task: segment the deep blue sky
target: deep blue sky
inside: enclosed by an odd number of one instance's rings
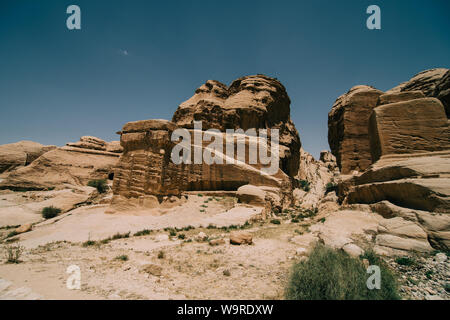
[[[71,0],[0,0],[0,145],[26,139],[48,144],[62,145],[83,135],[93,135],[108,140],[118,140],[116,133],[128,121],[156,118],[170,119],[179,104],[193,95],[195,89],[210,78],[227,84],[240,76],[261,73],[276,77],[285,85],[291,98],[291,113],[305,149],[317,156],[321,149],[328,149],[327,134],[327,114],[336,98],[356,84],[369,84],[385,91],[422,70],[437,67],[450,67],[450,4],[448,0],[408,1],[354,0],[337,1],[187,0],[179,1]],[[82,31],[69,31],[66,27],[66,7],[71,4],[80,5],[82,14]],[[382,15],[382,30],[372,32],[366,28],[366,8],[372,4],[380,5]]]

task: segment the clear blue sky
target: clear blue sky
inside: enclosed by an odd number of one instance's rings
[[[170,119],[179,104],[190,97],[196,88],[210,78],[227,84],[240,76],[261,73],[278,78],[286,87],[291,98],[291,115],[299,132],[304,148],[316,156],[323,149],[328,149],[327,134],[327,114],[336,98],[356,84],[369,84],[385,91],[422,70],[437,67],[450,67],[450,1],[378,0],[313,1],[215,0],[152,1],[98,0],[0,0],[0,145],[26,139],[48,144],[62,145],[83,135],[93,135],[108,140],[118,140],[116,133],[128,121],[156,118]],[[71,4],[79,4],[82,14],[82,30],[70,32],[66,27],[66,7]],[[366,28],[366,9],[371,3],[381,6],[382,30],[372,32]]]

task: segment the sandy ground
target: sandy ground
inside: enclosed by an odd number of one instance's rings
[[[4,297],[8,297],[14,288],[23,287],[29,288],[34,294],[24,298],[55,299],[278,299],[283,297],[283,292],[289,271],[298,245],[290,241],[296,230],[306,230],[307,226],[286,222],[280,225],[275,225],[268,223],[254,225],[246,230],[254,235],[254,245],[233,246],[228,243],[229,233],[221,229],[198,228],[179,232],[185,234],[185,239],[181,240],[176,237],[168,237],[167,231],[156,231],[146,236],[133,236],[112,241],[106,244],[97,244],[85,247],[82,243],[55,242],[32,249],[26,249],[19,264],[0,264],[0,278],[13,283],[13,287],[3,292]],[[66,271],[69,265],[77,265],[81,270],[81,290],[68,290],[65,285],[69,276]],[[213,247],[206,242],[198,242],[192,239],[200,232],[204,232],[211,238],[222,238],[227,240],[225,244]],[[153,275],[142,271],[143,266],[151,264],[161,267],[161,275]],[[127,256],[127,262],[116,258],[120,256]]]
[[[245,229],[254,236],[252,245],[233,246],[229,244],[229,234],[261,212],[262,208],[237,204],[235,198],[214,196],[190,195],[188,201],[177,207],[143,212],[134,212],[107,214],[108,205],[84,205],[52,219],[43,221],[38,212],[28,212],[31,216],[20,214],[20,219],[26,222],[35,222],[32,231],[10,238],[1,245],[0,266],[0,299],[273,299],[282,298],[285,284],[298,244],[289,240],[297,234],[295,230],[305,230],[310,223],[291,223],[288,215],[279,226],[266,221],[246,225]],[[12,229],[3,217],[11,217],[11,208],[29,208],[36,197],[33,192],[0,194],[0,235],[3,239]],[[67,290],[66,283],[70,275],[65,272],[70,265],[77,265],[81,271],[81,290]],[[18,246],[25,248],[18,264],[5,263],[6,246]],[[227,243],[211,247],[207,241],[197,241],[196,236],[201,232],[206,233],[210,239],[224,239]],[[161,268],[161,273],[152,274],[142,270],[148,263]],[[130,233],[129,237],[100,243],[118,233],[125,234]],[[135,232],[152,229],[150,235],[134,236]],[[176,236],[166,228],[179,228]],[[86,246],[86,240],[95,241],[93,245]]]

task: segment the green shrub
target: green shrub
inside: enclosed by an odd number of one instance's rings
[[[85,241],[82,245],[84,247],[92,246],[96,244],[96,241],[90,240]]]
[[[178,237],[178,239],[182,239],[181,240],[185,239],[186,235],[185,237],[185,234],[179,234]]]
[[[61,214],[61,209],[51,206],[50,207],[46,207],[42,209],[42,214],[43,218],[48,219],[50,219],[56,217],[60,212]]]
[[[299,182],[300,188],[304,190],[305,192],[309,192],[310,190],[310,182],[306,180],[300,180]]]
[[[162,259],[166,256],[165,255],[164,251],[159,251],[158,254],[158,259]]]
[[[388,268],[381,260],[374,256],[372,258],[377,261],[381,271],[381,290],[376,289],[372,290],[368,289],[366,284],[367,280],[370,275],[366,273],[366,269],[361,261],[357,258],[353,258],[341,250],[337,251],[319,244],[312,251],[308,260],[299,262],[293,266],[288,285],[285,294],[287,299],[294,300],[390,300],[399,299],[396,280]]]
[[[169,235],[172,237],[176,236],[177,234],[175,230],[170,230]]]
[[[101,179],[99,180],[92,180],[88,182],[88,186],[96,188],[99,193],[103,193],[107,192],[108,188],[107,182],[106,179]]]
[[[270,222],[273,224],[280,225],[281,224],[280,220],[276,219],[272,219]]]
[[[124,234],[118,233],[114,234],[111,239],[114,240],[125,238],[129,238],[130,234],[130,232],[126,233],[122,233]]]
[[[128,261],[129,259],[127,255],[120,255],[118,256],[114,259],[124,261]]]
[[[139,231],[135,233],[134,232],[134,236],[142,236],[149,235],[151,232],[151,230],[145,229],[140,231]]]
[[[409,257],[405,256],[406,257],[400,257],[396,258],[396,263],[400,265],[407,266],[411,266],[415,264],[415,260]]]
[[[7,238],[13,237],[19,234],[14,230],[10,232],[9,232],[7,236]]]

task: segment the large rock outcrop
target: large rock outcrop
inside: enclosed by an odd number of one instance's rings
[[[217,81],[210,80],[196,90],[194,96],[180,105],[174,114],[172,121],[178,126],[192,129],[194,125],[193,121],[202,121],[202,130],[217,129],[223,132],[227,129],[241,129],[245,131],[249,129],[263,129],[270,128],[279,130],[280,140],[280,158],[282,170],[290,176],[297,174],[300,156],[299,152],[301,145],[298,133],[290,117],[290,99],[284,87],[278,80],[262,75],[242,77],[236,80],[228,87]]]
[[[236,190],[243,185],[264,186],[278,188],[282,193],[281,198],[288,197],[291,190],[291,181],[289,174],[298,172],[300,140],[296,129],[290,119],[290,100],[284,88],[279,81],[262,75],[244,77],[236,80],[228,87],[217,81],[208,81],[197,90],[192,98],[181,104],[174,114],[172,121],[162,120],[147,120],[127,123],[120,132],[124,152],[116,169],[113,190],[115,197],[112,204],[136,198],[139,205],[154,205],[155,199],[170,195],[180,195],[183,191],[210,190]],[[249,149],[256,150],[266,145],[270,148],[272,142],[270,138],[272,129],[278,129],[280,137],[279,142],[280,155],[279,168],[274,174],[263,174],[264,163],[249,161]],[[187,144],[191,149],[191,163],[175,164],[171,156],[177,143],[172,140],[172,134],[177,129],[184,129],[192,138]],[[235,146],[230,157],[227,151],[227,140],[245,146],[245,159],[238,158]],[[195,164],[195,150],[200,150],[202,155],[206,153],[213,154],[215,161],[210,164],[204,162]],[[246,131],[250,129],[267,129],[267,138],[251,136]],[[211,141],[222,146],[222,150],[211,149]],[[194,126],[194,121],[201,121],[202,129]],[[195,140],[195,136],[200,136],[200,145]],[[243,130],[231,133],[226,129]]]
[[[85,186],[89,180],[113,178],[114,168],[119,158],[120,154],[116,145],[114,152],[106,151],[108,143],[100,139],[92,137],[82,137],[80,141],[76,143],[69,143],[63,147],[54,149],[43,154],[29,165],[25,167],[21,167],[9,172],[0,183],[0,189],[23,190],[41,190],[57,188],[64,188],[65,185],[72,185]],[[113,146],[117,144],[112,143]]]
[[[337,162],[342,174],[348,174],[354,171],[363,172],[372,162],[369,143],[368,130],[368,120],[373,109],[377,104],[379,98],[384,92],[369,86],[355,86],[346,93],[337,99],[328,115],[328,139],[332,154],[336,157]]]
[[[446,68],[436,68],[434,69],[426,70],[419,73],[407,81],[387,91],[386,93],[393,93],[413,91],[421,91],[427,97],[434,97],[439,99],[443,103],[448,118],[450,118],[450,70]]]
[[[421,152],[450,150],[450,130],[444,108],[439,100],[435,98],[420,98],[410,100],[397,102],[379,106],[374,109],[372,113],[368,124],[369,130],[369,137],[371,148],[372,161],[374,162],[384,155],[401,154],[411,154]]]
[[[6,171],[12,170],[18,167],[26,166],[30,164],[36,159],[43,154],[51,150],[56,148],[56,146],[45,146],[39,143],[34,142],[30,141],[22,141],[10,144],[0,145],[0,174]]]

